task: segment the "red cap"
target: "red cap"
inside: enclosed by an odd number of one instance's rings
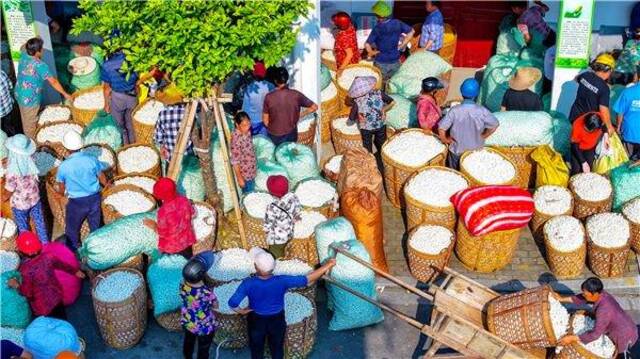
[[[261,79],[265,77],[266,75],[266,68],[263,62],[259,61],[257,61],[254,63],[253,70],[253,75],[256,77]]]
[[[16,244],[19,251],[24,254],[29,256],[38,254],[42,249],[42,245],[37,236],[33,232],[27,231],[23,231],[25,232],[20,233],[16,240]]]
[[[174,199],[177,195],[176,190],[176,186],[175,182],[171,179],[167,177],[160,177],[156,182],[153,187],[153,195],[158,199],[162,201],[168,201]]]
[[[269,176],[266,183],[268,191],[274,196],[280,198],[285,195],[288,191],[289,187],[288,180],[285,176],[279,175]]]
[[[332,20],[335,25],[341,30],[344,30],[348,28],[351,24],[351,19],[349,15],[345,12],[338,12],[332,16]]]

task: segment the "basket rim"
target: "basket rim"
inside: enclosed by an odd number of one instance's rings
[[[407,240],[407,249],[412,251],[420,257],[428,259],[435,259],[440,258],[442,254],[450,251],[454,246],[456,241],[456,237],[454,232],[450,229],[446,227],[438,225],[426,224],[421,224],[412,229],[409,233]],[[421,252],[415,248],[411,244],[411,239],[417,230],[424,226],[436,226],[441,227],[447,230],[451,235],[451,239],[449,245],[445,248],[441,250],[438,254],[432,254]]]
[[[114,161],[114,164],[106,169],[106,170],[115,169],[117,166],[117,157],[114,150],[109,146],[105,144],[99,143],[90,143],[92,144],[87,144],[83,146],[80,150],[81,151],[85,150],[86,148],[93,147],[100,147],[105,150],[107,150],[111,154]]]
[[[136,269],[128,267],[115,267],[102,272],[101,272],[94,277],[92,281],[91,295],[93,300],[103,305],[112,306],[120,306],[128,303],[135,300],[135,294],[139,289],[145,290],[145,283],[144,276],[141,272]],[[140,285],[136,287],[132,295],[120,301],[114,302],[109,302],[98,299],[96,295],[95,296],[97,286],[102,280],[107,278],[110,275],[114,273],[120,271],[129,272],[139,277],[140,281]]]
[[[144,143],[136,142],[130,144],[121,146],[118,150],[115,151],[117,168],[117,172],[121,175],[141,173],[148,173],[149,171],[153,171],[156,167],[161,165],[162,160],[158,149],[154,146]],[[151,165],[147,170],[140,172],[122,172],[122,171],[119,159],[119,155],[123,152],[135,147],[145,147],[151,149],[157,155],[157,160],[152,167]]]
[[[335,121],[342,118],[347,118],[347,122],[348,120],[348,115],[346,116],[342,116],[345,114],[341,113],[336,113],[332,119],[331,117],[330,124],[330,128],[333,136],[338,135],[340,135],[337,137],[342,137],[351,140],[360,140],[361,138],[361,133],[359,132],[356,134],[352,134],[344,133],[334,126],[334,121]]]
[[[84,131],[85,126],[81,123],[71,119],[69,120],[56,122],[48,123],[38,126],[35,133],[34,137],[34,141],[37,146],[44,146],[51,147],[51,144],[62,144],[62,142],[53,142],[49,141],[41,142],[38,141],[38,136],[42,130],[52,127],[62,125],[75,125],[80,126],[81,129],[80,134]]]
[[[69,107],[78,109],[77,107],[73,106],[73,103],[76,98],[81,95],[86,93],[102,91],[104,89],[103,88],[102,84],[97,85],[82,89],[79,89],[75,91],[71,94],[71,99],[69,102]],[[90,110],[80,109],[78,110],[85,111],[93,111],[95,110]]]
[[[149,173],[139,172],[131,172],[133,173],[128,173],[119,175],[115,175],[112,180],[112,186],[117,184],[115,184],[115,182],[126,178],[135,177],[143,177],[157,181],[158,177],[150,174]]]
[[[567,256],[579,253],[587,249],[587,243],[586,236],[583,228],[583,233],[581,245],[577,248],[573,250],[569,251],[562,251],[554,247],[549,239],[547,232],[543,230],[544,241],[546,250],[549,252],[553,252],[559,255],[563,256]]]
[[[72,121],[72,118],[71,109],[69,105],[60,103],[54,103],[56,104],[51,104],[44,106],[37,116],[37,120],[36,124],[38,128],[39,127],[52,123],[57,123],[67,121]],[[54,107],[65,108],[69,110],[70,112],[69,117],[67,120],[59,121],[44,123],[40,123],[40,117],[44,110],[50,107]]]
[[[427,167],[441,155],[446,158],[446,154],[448,150],[448,146],[440,141],[439,138],[431,133],[428,133],[424,130],[417,128],[407,128],[409,129],[400,130],[396,131],[391,137],[387,139],[380,150],[383,161],[395,167],[403,170],[412,172],[417,170],[421,170]],[[413,167],[402,164],[398,162],[393,159],[387,154],[385,150],[389,143],[391,143],[394,139],[396,137],[408,132],[419,132],[427,136],[432,137],[444,146],[443,151],[438,153],[433,157],[429,159],[423,164]]]
[[[349,89],[344,89],[340,84],[339,79],[343,72],[348,69],[360,67],[363,67],[373,71],[376,75],[376,82],[375,89],[382,89],[382,79],[383,77],[380,70],[372,64],[364,63],[360,62],[356,64],[350,64],[346,66],[341,69],[336,71],[336,86],[339,92],[347,93],[347,97]]]
[[[458,175],[465,180],[467,184],[467,188],[472,187],[471,181],[462,173],[458,171],[444,166],[434,165],[430,165],[417,171],[408,177],[402,189],[405,198],[407,202],[414,202],[413,205],[422,209],[435,208],[441,210],[449,210],[454,207],[452,203],[446,206],[438,206],[425,203],[420,201],[409,193],[407,189],[408,184],[416,177],[420,174],[428,170],[439,170],[452,173]]]
[[[136,120],[135,115],[145,104],[151,101],[155,101],[164,104],[162,105],[166,107],[168,106],[161,101],[155,98],[150,97],[146,97],[143,101],[138,103],[133,109],[131,113],[131,117],[132,123],[136,123],[139,125],[153,127],[156,125],[154,124],[146,124]]]
[[[597,251],[602,252],[609,254],[613,254],[617,253],[622,252],[629,249],[630,247],[630,242],[628,238],[627,243],[623,245],[618,247],[603,247],[595,243],[587,233],[586,238],[587,236],[587,242],[590,248],[592,248]]]
[[[555,185],[545,185],[543,186],[537,187],[533,194],[534,204],[534,210],[542,215],[550,217],[553,217],[565,215],[570,215],[572,214],[575,203],[572,191],[566,187]],[[543,187],[552,187],[559,188],[568,193],[570,197],[570,206],[568,210],[560,214],[552,214],[546,213],[538,209],[535,205],[535,195],[538,190]]]
[[[116,185],[113,185],[103,189],[101,192],[101,205],[104,207],[109,206],[105,202],[106,198],[111,195],[126,190],[136,192],[143,195],[143,196],[151,201],[155,205],[149,211],[154,210],[157,206],[157,202],[154,196],[145,191],[139,187],[131,184],[120,184]],[[114,207],[113,211],[120,214]]]
[[[622,206],[621,213],[626,220],[631,224],[640,225],[640,219],[639,217],[637,221],[631,219],[625,212],[626,208],[631,206],[634,202],[640,202],[640,196],[634,198],[627,202]]]
[[[242,195],[240,199],[240,204],[242,212],[245,213],[248,218],[254,219],[262,221],[265,219],[261,219],[258,217],[251,216],[245,206],[244,202],[247,197],[253,194],[267,194],[271,196],[271,197],[275,199],[275,196],[271,195],[269,192],[260,190],[255,190],[252,192],[250,192]]]
[[[461,156],[459,161],[460,165],[460,172],[464,173],[473,181],[482,185],[493,185],[479,180],[466,171],[463,166],[464,161],[471,153],[485,150],[499,155],[513,167],[514,171],[514,175],[512,179],[506,182],[498,184],[496,185],[513,185],[517,179],[518,175],[518,168],[515,163],[504,154],[494,148],[485,146],[481,148],[464,152]]]

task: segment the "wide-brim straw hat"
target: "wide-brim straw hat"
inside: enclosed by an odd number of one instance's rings
[[[35,153],[36,147],[34,141],[26,136],[22,134],[17,134],[7,139],[5,143],[5,147],[11,152],[21,155],[31,155]]]
[[[537,83],[541,79],[542,75],[541,71],[534,67],[523,67],[518,69],[515,75],[510,79],[509,83],[509,87],[514,90],[518,91],[522,91],[528,89]]]
[[[374,89],[377,82],[377,78],[373,76],[357,76],[353,81],[349,89],[348,93],[351,98],[357,98],[365,95]]]

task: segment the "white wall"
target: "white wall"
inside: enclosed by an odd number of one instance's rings
[[[321,3],[321,27],[331,27],[331,16],[338,11],[344,11],[350,14],[357,13],[371,13],[371,8],[377,1],[365,0],[346,0],[342,1],[330,0],[327,1],[323,0]],[[389,5],[393,7],[393,0],[385,0]]]
[[[635,1],[620,1],[596,0],[594,11],[594,16],[593,31],[599,31],[601,26],[623,26],[625,27],[629,25],[630,14],[632,9],[635,4]],[[560,1],[544,1],[549,6],[550,10],[546,15],[547,22],[556,23],[558,22],[560,11]]]

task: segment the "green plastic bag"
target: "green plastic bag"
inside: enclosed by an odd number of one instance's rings
[[[610,91],[610,96],[609,107],[611,118],[612,123],[615,125],[617,124],[617,114],[614,110],[614,105],[626,87],[622,85],[615,85],[611,86]]]
[[[536,162],[536,188],[546,185],[555,185],[563,187],[567,187],[570,173],[568,168],[561,155],[557,152],[547,145],[543,145],[536,148],[531,154],[532,160]]]
[[[98,111],[93,119],[85,128],[82,135],[84,140],[85,145],[92,144],[101,144],[109,146],[115,151],[119,149],[122,145],[122,133],[120,128],[111,115],[103,110]]]
[[[331,75],[329,69],[323,64],[321,64],[320,78],[321,90],[323,90],[329,86],[331,82]]]
[[[257,160],[270,161],[274,160],[275,146],[271,140],[267,136],[261,135],[255,135],[252,139]]]
[[[500,111],[502,102],[504,95],[509,87],[509,81],[515,74],[518,68],[523,67],[535,67],[543,71],[543,62],[541,58],[522,59],[512,56],[498,55],[494,55],[489,61],[485,70],[484,77],[481,86],[480,93],[478,98],[479,102],[493,112]],[[537,94],[541,94],[542,90],[542,81],[538,81],[533,89]]]
[[[202,172],[198,158],[194,155],[188,155],[183,157],[182,166],[177,185],[178,192],[184,195],[189,199],[193,201],[204,201],[206,194],[206,190]]]
[[[640,196],[640,170],[640,166],[631,167],[633,162],[628,162],[610,171],[610,178],[613,188],[613,210],[618,212],[621,211],[624,204],[633,199]]]
[[[496,48],[496,55],[518,56],[519,53],[521,49],[521,45],[517,43],[513,36],[511,32],[511,27],[506,31],[501,31],[497,39]]]
[[[259,160],[257,163],[257,172],[255,181],[256,191],[268,191],[266,184],[268,177],[274,175],[281,175],[286,177],[288,176],[286,168],[274,161],[269,161]],[[292,188],[291,184],[289,188]]]
[[[153,261],[149,267],[147,273],[147,279],[151,296],[154,306],[154,317],[177,310],[181,308],[182,302],[180,295],[180,285],[182,281],[182,268],[187,264],[187,259],[180,255],[163,255]]]
[[[594,163],[594,172],[603,175],[608,174],[611,170],[628,161],[629,159],[627,152],[618,135],[615,133],[609,137],[609,148],[602,148],[600,154]],[[640,183],[638,183],[639,187]]]
[[[5,326],[17,328],[24,328],[28,326],[31,318],[31,313],[29,304],[26,298],[19,294],[17,290],[8,286],[7,281],[10,279],[15,278],[20,282],[21,278],[20,274],[17,270],[13,270],[2,273],[0,287],[0,298],[3,298],[0,302],[0,326]]]
[[[315,155],[311,149],[306,145],[290,142],[286,142],[279,145],[276,149],[275,153],[276,161],[285,168],[290,182],[289,185],[291,189],[299,182],[305,179],[318,176],[320,172]]]
[[[395,129],[401,129],[418,127],[416,104],[399,95],[393,94],[389,96],[392,97],[395,103],[391,109],[386,114],[386,124]]]
[[[552,116],[553,128],[553,146],[554,150],[562,154],[564,159],[569,162],[571,156],[570,149],[571,146],[570,141],[572,126],[569,120],[562,113],[554,111],[548,112]]]
[[[413,54],[406,59],[398,70],[397,75],[402,75],[421,79],[432,76],[437,77],[451,70],[453,67],[437,54],[430,51],[420,51]]]

